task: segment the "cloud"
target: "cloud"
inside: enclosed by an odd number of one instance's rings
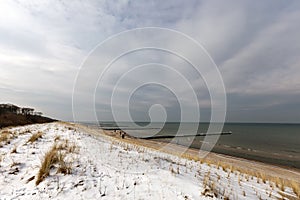
[[[228,121],[293,121],[300,118],[293,107],[297,106],[300,86],[299,78],[300,72],[299,63],[300,44],[299,39],[300,5],[299,1],[259,1],[255,2],[230,0],[225,2],[215,1],[154,1],[133,1],[129,0],[119,1],[65,1],[54,0],[50,2],[30,1],[13,1],[1,2],[0,11],[0,79],[1,101],[35,106],[49,115],[67,120],[72,120],[71,108],[73,84],[81,64],[91,49],[111,35],[137,27],[157,26],[175,29],[191,36],[204,45],[218,66],[225,84],[228,97]],[[178,57],[161,52],[136,52],[121,59],[112,66],[113,67],[98,93],[97,109],[109,116],[110,91],[122,73],[136,65],[153,61],[173,67],[188,79],[196,91],[201,107],[206,113],[205,119],[209,119],[210,96],[204,80],[188,64]],[[146,87],[133,96],[132,102],[135,106],[136,118],[143,118],[145,111],[141,105],[149,105],[157,100],[167,107],[170,115],[178,115],[178,105],[176,99],[162,88]],[[177,82],[178,78],[174,73],[150,71],[143,75],[134,74],[117,90],[125,94],[132,85],[147,77],[153,77],[164,80],[177,89],[180,96],[187,97],[189,92],[185,85]],[[86,73],[86,82],[81,85],[79,103],[83,112],[94,107],[90,105],[90,96],[91,80],[97,77],[97,73]],[[198,53],[189,48],[183,41],[171,37],[164,40],[165,44],[187,53],[192,58],[200,57]],[[117,46],[105,52],[98,58],[99,64],[120,50],[123,46]],[[134,37],[125,42],[133,47],[140,41]],[[153,34],[149,38],[159,41],[161,36]],[[193,108],[193,103],[189,98],[184,99]],[[83,114],[82,119],[94,119],[90,116]],[[120,98],[119,106],[126,106]]]
[[[231,80],[227,82],[231,85],[230,89],[234,92],[246,92],[254,94],[261,93],[294,93],[299,91],[299,83],[296,74],[300,73],[299,65],[300,61],[299,57],[295,55],[295,52],[299,51],[300,47],[299,43],[295,43],[295,40],[300,30],[295,24],[300,20],[300,15],[297,13],[289,13],[288,15],[283,16],[275,23],[267,27],[258,35],[252,43],[242,49],[223,64],[225,78],[226,76]],[[236,73],[240,75],[238,79]],[[240,86],[236,87],[238,82]]]

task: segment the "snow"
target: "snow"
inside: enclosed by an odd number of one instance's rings
[[[114,139],[102,134],[96,135],[89,134],[69,124],[56,122],[48,124],[19,127],[8,129],[15,134],[10,142],[0,147],[0,199],[101,199],[227,199],[274,199],[281,198],[280,189],[276,187],[274,183],[264,182],[254,177],[234,171],[224,170],[220,167],[181,158],[144,147],[127,143]],[[72,173],[67,175],[58,173],[55,168],[51,170],[50,175],[43,180],[40,184],[36,185],[37,175],[45,154],[55,144],[55,138],[59,142],[67,139],[69,143],[75,144],[78,150],[70,153],[67,158],[72,167]],[[39,132],[44,132],[43,137],[32,143],[26,143],[32,134]],[[292,193],[291,189],[287,188],[288,192]],[[11,151],[16,147],[16,152]]]

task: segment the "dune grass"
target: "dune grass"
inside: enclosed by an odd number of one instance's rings
[[[56,148],[56,145],[54,145],[45,155],[40,168],[37,176],[36,185],[38,185],[48,176],[49,176],[50,171],[51,167],[59,161],[58,158],[59,160],[58,152]]]
[[[42,138],[43,134],[42,132],[38,132],[33,134],[32,135],[28,140],[27,143],[32,143],[36,141],[40,138]]]
[[[297,196],[300,200],[300,183],[294,182],[296,181],[291,181],[290,185],[291,183],[291,187],[293,191]]]
[[[6,144],[9,144],[11,139],[14,137],[13,133],[9,131],[5,131],[7,130],[3,131],[0,133],[0,145],[2,146]]]
[[[68,141],[66,140],[60,143],[55,142],[54,144],[45,155],[38,173],[36,181],[36,185],[39,185],[46,177],[50,175],[50,171],[53,167],[57,169],[56,173],[69,174],[72,172],[72,163],[66,161],[66,156],[70,153],[74,153],[76,148],[75,144],[70,145]]]

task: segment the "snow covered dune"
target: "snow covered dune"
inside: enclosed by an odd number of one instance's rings
[[[245,174],[213,165],[197,162],[149,149],[145,147],[116,140],[101,133],[97,134],[89,134],[71,124],[57,122],[48,124],[19,127],[2,130],[0,140],[0,199],[135,199],[275,199],[287,197],[297,199],[297,196],[292,189]]]

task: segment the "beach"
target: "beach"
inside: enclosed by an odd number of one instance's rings
[[[0,130],[2,135],[6,134],[6,139],[1,139],[0,158],[0,199],[42,199],[46,198],[59,199],[202,199],[299,199],[299,187],[300,173],[297,169],[281,167],[229,156],[213,153],[209,153],[205,159],[199,158],[198,150],[188,149],[182,153],[184,147],[172,144],[162,150],[162,142],[152,141],[126,137],[124,139],[114,132],[93,129],[83,125],[63,122],[33,125],[18,127],[12,127]],[[46,174],[42,169],[50,152],[56,152],[60,159],[53,161]]]
[[[223,132],[227,132],[232,134],[222,134],[215,140],[216,142],[213,146],[212,152],[242,158],[249,160],[253,160],[271,164],[295,168],[300,169],[300,139],[299,134],[300,128],[300,124],[293,124],[255,123],[224,123],[223,128]],[[106,122],[85,124],[91,127],[98,127],[106,129],[111,129],[121,127],[124,131],[128,131],[129,135],[134,135],[136,130],[137,134],[137,137],[152,136],[154,134],[159,137],[151,140],[162,142],[178,144],[196,149],[201,149],[204,143],[207,143],[211,136],[207,136],[206,140],[204,136],[196,136],[196,133],[204,135],[203,134],[207,133],[210,124],[205,122],[199,123],[183,123],[173,122],[159,123],[155,122],[148,125],[144,122],[139,122],[138,124],[127,122],[120,123]],[[174,136],[176,135],[184,135],[185,137],[170,138],[170,136]],[[193,129],[193,127],[198,127],[197,133]],[[181,127],[179,131],[179,126]]]
[[[210,152],[206,156],[206,157],[202,159],[199,154],[200,154],[200,149],[187,148],[184,146],[173,144],[168,143],[168,148],[165,148],[166,144],[167,143],[148,140],[139,139],[135,138],[134,139],[128,138],[124,141],[131,143],[141,145],[149,148],[156,149],[160,149],[169,154],[178,155],[196,160],[203,160],[203,162],[210,163],[217,165],[223,165],[228,167],[232,167],[231,166],[237,170],[253,174],[258,172],[266,174],[266,176],[275,177],[281,178],[287,180],[300,181],[300,171],[299,169],[282,166],[272,165],[266,163],[254,161],[236,157]],[[111,131],[104,131],[104,133],[110,136],[118,138],[118,134],[116,134]]]

